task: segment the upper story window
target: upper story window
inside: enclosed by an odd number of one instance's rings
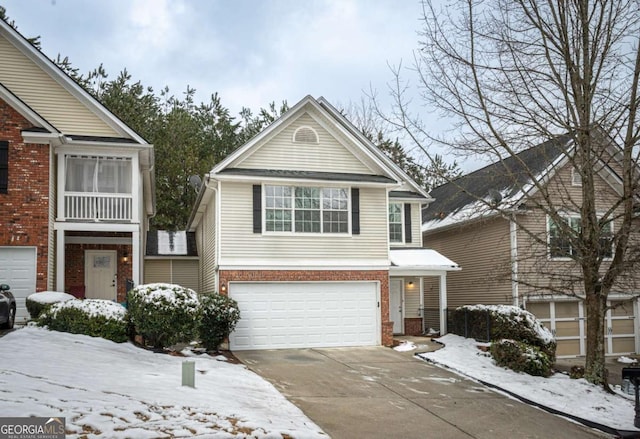
[[[265,230],[269,232],[322,233],[348,233],[349,228],[349,191],[345,188],[298,187],[284,186],[272,186],[266,185],[265,190]]]
[[[561,227],[549,217],[548,224],[549,257],[556,259],[568,259],[578,257],[578,250],[571,244],[571,240],[563,233]],[[613,223],[609,222],[603,226],[600,243],[602,255],[605,259],[610,259],[613,254]],[[561,220],[574,231],[579,233],[581,228],[581,219],[579,215],[567,215]]]
[[[391,243],[403,243],[403,235],[404,237],[403,228],[403,203],[389,203],[389,239]]]
[[[574,167],[571,172],[571,182],[572,186],[582,186],[582,177],[578,169]]]
[[[109,193],[130,194],[132,190],[132,167],[130,158],[103,157],[91,156],[66,156],[66,167],[65,190],[69,192],[90,192]]]
[[[293,137],[293,142],[300,143],[316,144],[319,143],[317,132],[312,128],[308,126],[302,126],[295,130]]]
[[[8,167],[9,161],[8,148],[9,144],[8,141],[0,141],[0,193],[8,194]]]

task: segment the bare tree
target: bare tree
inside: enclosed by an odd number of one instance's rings
[[[609,293],[622,282],[631,282],[638,267],[637,226],[638,172],[640,45],[640,2],[636,0],[508,0],[462,1],[438,10],[439,1],[424,0],[421,37],[414,64],[422,101],[445,114],[453,127],[450,135],[432,136],[410,107],[406,82],[399,68],[395,70],[395,82],[389,88],[396,104],[392,112],[385,115],[386,121],[406,133],[431,158],[430,146],[437,145],[461,154],[478,153],[497,161],[519,165],[505,167],[504,174],[512,176],[514,183],[533,194],[525,203],[527,210],[542,213],[552,225],[560,251],[569,261],[562,272],[538,265],[537,270],[555,276],[552,282],[546,275],[544,285],[536,283],[535,275],[518,280],[537,290],[548,289],[584,298],[587,312],[586,378],[593,383],[606,384],[604,337],[604,321]],[[549,187],[546,181],[538,181],[539,170],[529,169],[518,153],[532,146],[547,141],[559,148],[581,182],[578,195],[568,186]],[[479,199],[477,204],[483,209],[496,211],[511,219],[530,236],[540,252],[550,252],[546,234],[532,227],[526,215],[517,215],[508,203],[496,204],[495,200]],[[603,170],[612,171],[617,188],[615,202],[607,206],[599,205],[598,182]],[[568,221],[565,214],[568,210],[578,214],[576,221]]]

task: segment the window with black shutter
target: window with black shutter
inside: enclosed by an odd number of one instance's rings
[[[8,151],[9,141],[0,141],[0,193],[8,193],[8,172],[9,156]]]

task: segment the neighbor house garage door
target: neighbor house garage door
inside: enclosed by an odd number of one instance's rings
[[[586,308],[583,301],[553,301],[551,302],[528,302],[526,308],[531,312],[555,335],[557,343],[557,356],[581,356],[586,355]],[[634,301],[612,300],[606,303],[613,308],[607,312],[605,320],[605,351],[606,355],[632,354],[636,352],[635,317],[635,310]]]
[[[0,283],[5,283],[10,285],[11,291],[16,298],[17,308],[16,322],[24,322],[28,317],[25,302],[26,297],[36,291],[36,249],[33,247],[0,247]]]
[[[241,318],[230,338],[230,346],[232,350],[350,346],[379,345],[380,324],[378,302],[378,284],[374,282],[337,282],[251,283],[231,282],[229,286],[229,295],[238,302],[241,314]]]

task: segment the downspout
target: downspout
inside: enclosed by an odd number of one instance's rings
[[[513,305],[515,306],[519,306],[519,295],[518,272],[518,252],[517,229],[517,225],[514,218],[515,214],[513,212],[510,221],[509,219],[510,237],[510,247],[511,269],[511,282]]]

